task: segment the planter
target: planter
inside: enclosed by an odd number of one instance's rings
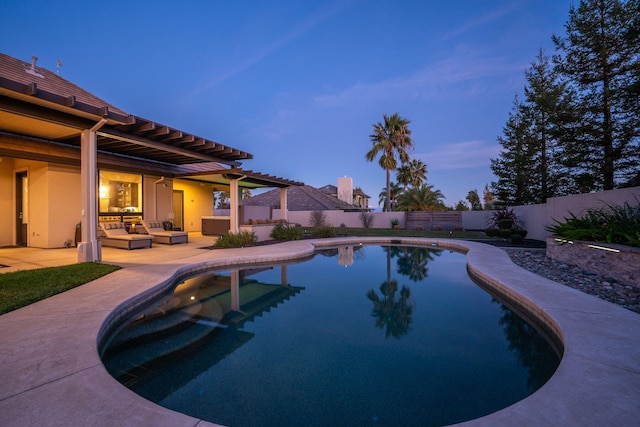
[[[568,241],[552,237],[547,237],[546,253],[548,257],[572,265],[577,266],[589,272],[595,273],[604,277],[609,277],[622,284],[640,288],[640,249],[628,246],[594,242],[580,241]]]
[[[244,225],[240,226],[240,230],[243,231],[253,232],[256,237],[258,242],[272,239],[270,236],[271,233],[276,224],[272,223],[270,224],[264,224]]]

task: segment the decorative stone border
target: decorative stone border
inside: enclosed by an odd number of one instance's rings
[[[606,277],[612,278],[619,283],[640,288],[640,249],[628,246],[584,241],[570,241],[553,237],[547,237],[546,254],[550,258],[577,266],[587,271]]]

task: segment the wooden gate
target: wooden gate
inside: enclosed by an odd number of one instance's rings
[[[452,230],[462,227],[462,215],[461,211],[415,211],[407,213],[406,229],[416,229],[421,228],[425,230]]]

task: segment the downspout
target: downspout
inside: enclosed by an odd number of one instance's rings
[[[103,125],[107,123],[107,119],[102,118],[102,119],[95,124],[90,130],[90,132],[94,133],[102,127]]]
[[[97,176],[97,150],[96,131],[107,123],[107,119],[101,118],[93,127],[82,131],[81,141],[81,215],[83,219],[81,222],[81,231],[83,239],[78,248],[78,262],[93,262],[101,260],[101,252],[97,237],[98,219],[96,190],[97,184],[96,180]]]
[[[157,184],[161,183],[165,181],[165,177],[163,175],[161,178],[155,181],[154,182],[154,206],[153,219],[155,220],[159,220],[157,217]]]

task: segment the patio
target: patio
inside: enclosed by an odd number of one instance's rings
[[[103,247],[103,260],[126,268],[80,287],[0,317],[0,374],[3,380],[0,390],[0,411],[6,426],[41,425],[161,425],[173,426],[214,425],[160,407],[136,395],[116,382],[104,369],[97,351],[97,344],[108,325],[127,313],[133,305],[142,304],[168,286],[175,274],[200,270],[207,267],[291,259],[312,254],[316,246],[390,242],[384,238],[349,238],[291,242],[240,249],[201,250],[211,244],[213,239],[190,235],[188,245],[156,245],[150,249],[130,251]],[[437,245],[442,248],[466,251],[469,271],[482,279],[498,294],[524,308],[544,322],[548,329],[556,331],[564,342],[564,357],[553,378],[533,395],[499,412],[462,424],[470,426],[520,425],[532,426],[573,425],[590,426],[613,425],[635,425],[640,414],[639,396],[640,374],[637,363],[640,358],[640,318],[637,314],[535,275],[514,265],[503,250],[487,245],[465,241],[410,238],[401,238],[404,244]],[[76,260],[76,249],[56,249],[2,248],[0,252],[0,264],[11,265],[0,270],[65,264]]]

